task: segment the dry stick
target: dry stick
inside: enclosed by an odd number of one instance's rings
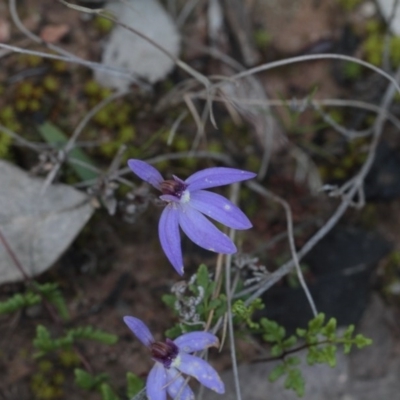
[[[25,139],[16,133],[12,131],[6,127],[4,125],[0,124],[0,131],[9,136],[18,142],[22,145],[27,147],[37,152],[40,152],[40,146],[38,146]]]
[[[197,5],[196,4],[203,0],[188,0],[185,5],[181,11],[176,21],[178,27],[182,27],[191,13]]]
[[[296,269],[297,275],[301,285],[306,295],[308,301],[312,310],[314,316],[317,316],[317,310],[313,299],[310,292],[304,279],[296,249],[294,238],[294,234],[292,213],[289,204],[285,200],[261,186],[260,184],[253,182],[248,182],[247,186],[254,191],[270,199],[275,202],[279,203],[284,208],[286,216],[288,239],[293,263]],[[246,303],[250,305],[250,302]]]
[[[7,252],[15,265],[21,273],[25,281],[29,283],[30,287],[34,290],[41,296],[43,303],[50,315],[53,320],[60,329],[63,329],[58,315],[54,311],[53,307],[43,295],[38,291],[33,283],[33,279],[28,275],[16,254],[10,245],[8,241],[0,228],[0,241],[4,246]],[[93,372],[91,366],[84,356],[77,347],[73,345],[74,350],[87,370],[91,373]]]
[[[397,83],[393,84],[394,79],[398,80],[400,77],[400,67],[396,74],[395,78],[390,79],[392,83],[385,92],[381,105],[381,111],[378,115],[374,125],[374,134],[369,151],[368,156],[359,173],[351,179],[353,185],[350,188],[343,196],[343,200],[334,213],[320,230],[315,233],[307,242],[298,253],[298,259],[301,260],[337,223],[351,204],[355,195],[361,191],[364,180],[370,169],[375,158],[376,152],[380,137],[382,133],[385,120],[385,116],[398,87]],[[293,259],[283,265],[255,288],[253,294],[244,302],[248,305],[276,283],[292,269],[294,265]]]
[[[70,57],[62,56],[57,55],[40,51],[30,50],[10,45],[4,43],[0,43],[0,48],[3,48],[15,53],[18,53],[32,55],[49,59],[64,61],[69,63],[73,62],[73,63],[87,67],[94,70],[96,69],[112,74],[129,79],[133,79],[132,74],[125,72],[127,71],[119,68],[106,66],[100,63],[85,60],[81,59],[71,59]],[[136,84],[146,90],[150,90],[150,86],[142,82],[137,81]]]
[[[167,144],[169,147],[172,143],[175,136],[176,132],[179,127],[181,123],[188,114],[187,110],[185,110],[178,116],[172,125],[171,130],[170,128],[170,133],[167,140]]]
[[[284,351],[281,355],[273,357],[258,358],[251,361],[252,364],[256,363],[276,361],[280,360],[284,360],[287,355],[295,353],[310,347],[316,347],[323,344],[332,343],[332,341],[328,339],[327,340],[323,340],[319,342],[310,344],[311,343],[306,343],[295,348],[290,350],[284,350]]]
[[[356,100],[334,99],[311,100],[305,99],[300,102],[306,102],[305,107],[308,105],[312,107],[328,106],[357,108],[376,113],[377,115],[380,111],[384,112],[385,117],[395,126],[400,130],[400,120],[394,115],[386,110],[381,110],[381,108],[374,104]],[[248,105],[262,106],[266,105],[272,107],[287,106],[291,108],[295,108],[299,107],[299,99],[282,100],[278,99],[260,100],[257,99],[235,98],[235,102]],[[213,101],[226,103],[228,100],[223,96],[219,97],[214,97]],[[200,94],[194,94],[193,98],[204,98],[204,96]]]
[[[354,57],[339,54],[335,54],[327,53],[329,54],[324,54],[306,55],[288,58],[283,60],[280,60],[252,68],[232,76],[231,79],[240,79],[250,75],[265,71],[279,67],[297,63],[316,60],[333,59],[337,59],[346,61],[350,61],[361,65],[376,72],[381,75],[387,79],[395,86],[396,90],[400,93],[400,87],[398,83],[395,78],[381,69],[367,62]],[[220,86],[221,82],[213,85],[215,86]]]
[[[373,133],[373,127],[368,128],[361,131],[351,130],[353,129],[348,129],[339,124],[319,107],[320,106],[316,105],[314,107],[315,109],[326,123],[328,124],[334,129],[345,137],[349,139],[361,138],[369,136]]]
[[[86,61],[79,57],[53,44],[47,42],[31,32],[25,27],[20,19],[18,14],[15,0],[9,0],[9,10],[14,23],[21,32],[34,42],[45,46],[50,50],[63,55],[63,57],[51,55],[47,53],[18,51],[14,46],[7,46],[0,42],[0,47],[17,52],[32,54],[54,59],[62,60],[68,62],[72,62],[86,66],[94,70],[102,70],[109,73],[114,73],[117,75],[124,76],[132,80],[142,88],[149,89],[149,86],[137,80],[129,73],[125,70],[111,67],[98,63]]]

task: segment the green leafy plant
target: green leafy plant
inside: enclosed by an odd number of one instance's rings
[[[226,311],[226,296],[222,293],[217,296],[215,294],[217,283],[211,278],[206,265],[201,264],[198,269],[197,273],[192,278],[187,285],[185,293],[175,294],[167,294],[162,297],[163,302],[173,310],[180,318],[180,322],[166,332],[167,337],[176,337],[183,333],[202,329],[204,325],[203,321],[207,321],[210,315],[212,315],[212,322],[216,322]]]
[[[256,310],[260,310],[264,308],[264,304],[263,304],[261,299],[257,298],[248,306],[246,306],[244,301],[240,299],[236,301],[232,304],[232,312],[235,317],[235,323],[240,323],[244,322],[250,329],[259,329],[259,323],[255,322],[251,319],[253,315]]]
[[[102,400],[118,400],[120,399],[115,393],[108,381],[110,380],[109,375],[105,373],[101,373],[97,375],[93,375],[81,369],[78,368],[74,370],[75,379],[75,383],[79,388],[90,391],[96,391],[100,393],[102,397]],[[131,398],[144,388],[144,381],[136,375],[130,372],[128,372],[126,376],[127,384],[126,394],[128,398]]]
[[[37,325],[36,336],[33,342],[34,347],[40,351],[35,354],[35,357],[40,357],[52,351],[71,347],[77,340],[83,340],[81,339],[97,341],[106,344],[111,345],[116,343],[118,339],[117,336],[98,329],[96,329],[90,326],[84,327],[80,327],[68,330],[65,335],[59,338],[53,339],[47,328],[42,325]]]
[[[79,148],[73,148],[69,153],[69,158],[76,160],[83,164],[77,164],[71,161],[69,163],[71,167],[74,171],[83,181],[88,180],[94,179],[98,177],[98,173],[89,167],[91,166],[95,167],[94,161],[84,152]],[[68,142],[68,137],[56,126],[50,122],[46,122],[38,126],[38,130],[41,135],[46,142],[55,146],[61,148]]]
[[[69,315],[65,300],[61,292],[58,288],[58,284],[52,283],[39,284],[34,281],[32,288],[23,293],[18,293],[14,295],[7,300],[0,303],[0,314],[12,313],[24,308],[38,304],[42,302],[44,298],[56,307],[61,317],[65,320],[69,320]]]
[[[344,354],[348,354],[354,345],[361,348],[372,344],[372,341],[360,334],[353,336],[354,332],[354,325],[350,325],[345,331],[342,336],[337,336],[337,325],[336,321],[333,317],[325,324],[325,314],[321,313],[310,321],[307,329],[296,329],[296,335],[286,336],[286,332],[284,328],[275,322],[265,318],[260,319],[260,332],[264,340],[272,345],[271,350],[271,360],[281,360],[281,363],[276,366],[269,375],[269,380],[273,382],[286,375],[284,383],[286,389],[294,390],[299,397],[303,396],[305,391],[305,382],[299,367],[301,362],[299,357],[290,355],[302,350],[307,350],[307,355],[306,360],[309,365],[324,363],[332,367],[336,366],[336,355],[339,345],[342,345]],[[301,338],[304,343],[296,347],[295,346]]]

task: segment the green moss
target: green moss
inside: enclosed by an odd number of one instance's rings
[[[22,82],[18,87],[16,92],[18,97],[30,98],[33,95],[34,87],[32,83],[28,81],[24,82]]]
[[[58,72],[59,73],[63,73],[67,71],[67,66],[68,66],[66,62],[65,61],[57,60],[53,60],[52,63],[54,71]]]
[[[97,96],[100,92],[101,88],[99,84],[95,81],[94,80],[90,80],[84,85],[84,89],[83,89],[85,94],[90,97]]]
[[[393,36],[390,41],[390,45],[389,49],[390,53],[390,58],[392,65],[394,68],[398,68],[400,64],[400,36]]]
[[[59,80],[55,77],[51,75],[47,75],[43,81],[43,88],[47,91],[51,93],[53,93],[60,89],[60,84]]]
[[[93,20],[94,27],[100,32],[100,33],[105,34],[109,33],[112,29],[114,25],[114,23],[108,19],[105,18],[100,16],[96,16]]]
[[[272,39],[272,35],[268,33],[265,29],[259,29],[254,32],[254,40],[256,44],[257,47],[261,50],[263,50],[271,43]]]
[[[360,5],[364,0],[338,0],[339,5],[346,11],[349,12],[353,11],[356,7]]]
[[[33,112],[34,112],[38,111],[41,107],[41,103],[37,100],[35,99],[33,99],[29,101],[28,105],[28,109]]]
[[[81,362],[78,356],[74,351],[70,350],[60,350],[58,353],[58,357],[61,365],[64,367],[69,368],[79,366]]]
[[[363,47],[365,55],[365,59],[370,63],[376,66],[380,66],[382,64],[383,46],[384,43],[382,34],[370,34],[363,43]]]
[[[362,74],[363,68],[364,67],[359,64],[354,62],[345,62],[343,67],[343,71],[344,75],[347,79],[354,80],[360,78]]]
[[[46,370],[44,371],[39,371],[32,375],[30,383],[30,387],[35,399],[40,400],[53,400],[61,398],[64,394],[62,389],[62,385],[65,380],[64,375],[60,372],[55,372],[52,370]],[[40,364],[39,367],[40,370]]]

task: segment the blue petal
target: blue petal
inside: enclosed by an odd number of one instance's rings
[[[167,388],[168,393],[172,399],[177,400],[194,400],[194,394],[183,376],[174,368],[170,368],[166,370],[168,379]]]
[[[174,366],[179,370],[184,373],[194,377],[203,385],[212,390],[220,394],[224,393],[225,391],[224,385],[217,372],[205,361],[195,356],[186,353],[180,352],[179,355],[180,360],[180,364]]]
[[[138,177],[147,182],[157,189],[161,190],[160,189],[160,183],[164,181],[162,176],[154,167],[147,163],[143,161],[135,159],[131,159],[127,161],[129,167]]]
[[[151,333],[148,328],[140,319],[133,317],[129,316],[125,316],[123,319],[126,324],[140,341],[146,346],[149,347],[154,341],[154,339]]]
[[[216,228],[209,220],[196,210],[187,205],[188,206],[182,206],[179,212],[179,224],[187,236],[195,243],[199,246],[211,251],[226,254],[232,254],[237,251],[236,247],[229,237]]]
[[[215,167],[203,170],[193,174],[184,182],[188,184],[188,189],[192,191],[225,185],[250,179],[255,177],[257,175],[255,173],[237,169],[222,167]]]
[[[160,363],[156,362],[156,363],[151,370],[148,376],[146,384],[146,392],[148,400],[166,400],[167,396],[166,391],[167,378],[166,373],[164,366]]]
[[[190,200],[190,205],[197,210],[203,213],[207,216],[233,229],[248,229],[252,227],[252,224],[245,214],[236,206],[226,198],[218,194],[202,190],[191,193]]]
[[[177,272],[181,275],[183,275],[183,261],[178,220],[179,211],[175,203],[171,203],[165,207],[161,215],[159,223],[159,236],[162,247],[167,257]]]
[[[208,332],[200,332],[192,332],[184,334],[175,339],[174,342],[178,347],[182,351],[189,353],[199,351],[210,347],[219,345],[219,339],[214,335]]]

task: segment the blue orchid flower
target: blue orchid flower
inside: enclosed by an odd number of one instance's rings
[[[167,257],[178,273],[182,275],[184,271],[179,226],[190,239],[199,246],[214,252],[226,254],[233,254],[238,250],[230,238],[214,226],[206,216],[231,228],[242,230],[251,228],[252,224],[244,213],[236,206],[226,198],[218,194],[203,190],[250,179],[256,177],[255,173],[232,168],[220,167],[209,168],[195,173],[184,181],[173,175],[172,179],[166,181],[154,167],[143,161],[130,158],[128,162],[129,167],[137,176],[162,192],[160,198],[168,204],[163,211],[159,223],[159,236],[162,247]]]
[[[123,320],[135,335],[150,351],[152,359],[156,362],[148,376],[146,384],[146,393],[149,400],[166,400],[167,394],[175,400],[194,400],[194,393],[187,384],[185,378],[182,373],[189,375],[195,378],[204,386],[220,394],[224,393],[225,389],[224,385],[216,371],[205,361],[198,357],[188,354],[214,346],[218,346],[219,342],[217,337],[210,333],[197,331],[184,334],[174,340],[166,339],[166,342],[155,341],[147,326],[140,319],[126,315]]]

